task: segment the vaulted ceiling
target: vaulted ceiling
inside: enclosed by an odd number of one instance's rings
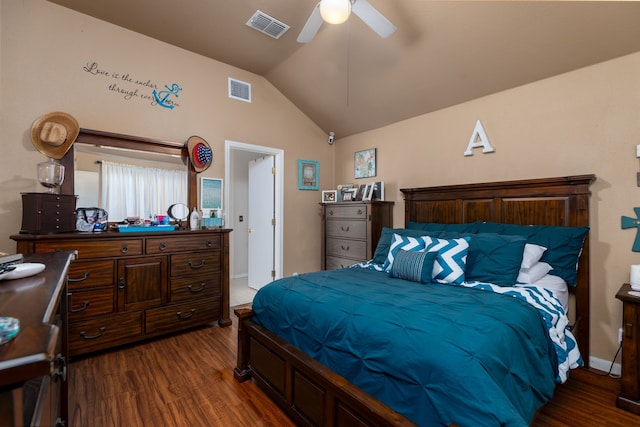
[[[339,25],[323,24],[314,40],[307,44],[298,43],[296,39],[318,0],[112,0],[108,1],[48,0],[55,3],[213,59],[253,72],[266,78],[326,132],[334,131],[338,138],[376,128],[473,99],[632,53],[640,50],[640,2],[468,1],[392,0],[368,0],[371,4],[397,26],[399,30],[384,40],[353,14],[346,23]],[[290,26],[289,30],[277,40],[245,25],[257,9]]]

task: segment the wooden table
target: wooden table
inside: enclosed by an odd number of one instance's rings
[[[20,331],[14,339],[0,346],[0,425],[5,426],[30,425],[63,425],[67,420],[67,406],[66,361],[67,355],[66,318],[66,290],[67,270],[75,254],[71,251],[26,256],[24,262],[44,263],[46,267],[41,273],[27,278],[0,281],[0,316],[9,316],[20,320]]]

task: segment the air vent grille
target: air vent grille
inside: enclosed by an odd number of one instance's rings
[[[246,25],[274,38],[277,39],[283,35],[290,27],[287,25],[264,13],[259,10],[257,10],[251,18],[247,21]]]
[[[235,99],[251,103],[251,84],[234,79],[230,78],[228,79],[229,91],[229,98]]]

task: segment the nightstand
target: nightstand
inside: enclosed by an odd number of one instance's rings
[[[615,297],[623,302],[623,328],[622,351],[622,367],[620,387],[620,391],[617,400],[618,407],[640,415],[640,299],[640,291],[632,291],[630,284],[624,283]]]

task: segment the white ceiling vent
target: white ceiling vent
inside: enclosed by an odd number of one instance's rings
[[[239,100],[251,103],[251,84],[234,79],[228,77],[229,95],[230,98]]]
[[[276,39],[277,39],[289,29],[289,26],[264,13],[259,10],[257,10],[251,18],[247,21],[246,25],[259,31]]]

